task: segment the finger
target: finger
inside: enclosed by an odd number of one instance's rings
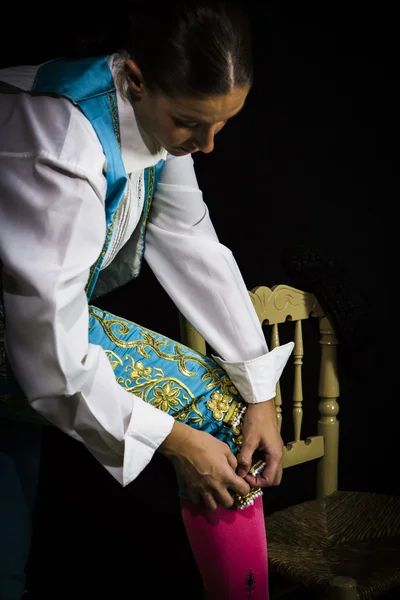
[[[215,510],[218,506],[218,505],[214,497],[210,493],[206,492],[202,492],[201,494],[201,498],[204,505],[207,509],[211,510]]]
[[[267,487],[271,487],[272,484],[269,481],[265,480],[263,476],[259,476],[255,477],[251,475],[247,475],[244,479],[251,487],[262,487],[260,488]]]
[[[239,477],[245,477],[248,473],[252,463],[253,454],[257,448],[257,441],[248,438],[242,445],[241,450],[237,458],[238,462],[238,467],[237,473]]]
[[[234,505],[234,500],[231,494],[226,490],[222,490],[216,493],[219,504],[225,507],[226,508],[230,508]]]
[[[243,496],[249,493],[250,489],[249,485],[244,479],[240,477],[235,475],[234,479],[232,481],[229,485],[229,489],[230,489],[240,495]]]
[[[282,478],[283,470],[278,460],[278,468],[276,468],[276,471],[272,470],[274,477],[272,480],[272,475],[270,475],[270,465],[264,469],[263,473],[256,477],[249,474],[244,479],[250,486],[255,487],[269,487],[276,486],[280,485]]]
[[[234,472],[235,472],[238,465],[238,461],[234,454],[232,452],[228,452],[230,453],[227,453],[227,459],[228,463]]]
[[[283,468],[281,467],[279,468],[278,468],[277,472],[273,485],[275,486],[279,486],[282,480],[283,474]]]
[[[281,467],[281,460],[277,457],[270,455],[266,466],[261,476],[272,486],[275,480],[279,475]]]

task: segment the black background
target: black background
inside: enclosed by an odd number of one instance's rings
[[[354,293],[363,295],[370,318],[363,324],[373,340],[356,371],[339,364],[342,383],[340,402],[341,435],[340,488],[398,493],[395,420],[391,416],[397,405],[389,379],[395,349],[393,331],[387,327],[388,305],[385,236],[387,212],[394,212],[399,193],[394,193],[395,117],[395,71],[391,65],[394,51],[393,15],[358,3],[338,5],[252,1],[247,3],[254,33],[255,83],[241,116],[231,122],[217,138],[214,153],[195,157],[198,179],[221,241],[233,250],[249,289],[260,284],[294,283],[281,261],[285,251],[306,246],[333,258],[354,286]],[[199,581],[180,521],[176,500],[174,475],[170,466],[158,456],[134,483],[123,491],[80,446],[55,430],[46,431],[30,570],[30,584],[37,600],[76,598],[156,598],[170,591],[175,598],[196,598]],[[35,63],[58,55],[80,29],[96,27],[96,20],[72,5],[64,15],[62,8],[38,7],[4,10],[1,64]],[[139,280],[103,300],[100,305],[176,339],[179,335],[176,310],[145,265]],[[264,495],[266,512],[313,496],[313,489],[308,482],[313,466],[286,471],[281,487]]]

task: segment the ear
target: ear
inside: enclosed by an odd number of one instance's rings
[[[145,86],[144,80],[141,71],[138,66],[136,62],[132,59],[126,59],[124,65],[127,76],[129,88],[130,88],[135,97],[139,98],[143,95]]]

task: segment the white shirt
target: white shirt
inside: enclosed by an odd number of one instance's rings
[[[69,100],[47,96],[32,96],[28,93],[0,94],[0,258],[3,264],[3,277],[7,354],[14,372],[31,406],[67,434],[82,442],[103,466],[123,485],[129,484],[146,466],[173,426],[173,417],[134,396],[118,384],[105,352],[88,341],[88,305],[85,290],[90,268],[101,251],[105,236],[106,159],[99,141],[89,121]],[[205,338],[218,355],[214,358],[227,372],[245,400],[251,404],[274,398],[276,385],[293,347],[292,342],[270,352],[241,274],[231,251],[219,242],[197,182],[192,156],[174,157],[156,149],[138,126],[131,104],[118,95],[122,156],[126,170],[130,175],[117,248],[111,245],[106,260],[110,261],[135,228],[140,216],[143,203],[140,181],[142,170],[164,158],[166,162],[155,194],[147,228],[145,259],[161,284],[179,309]],[[0,80],[26,90],[31,88],[37,66],[0,70]]]

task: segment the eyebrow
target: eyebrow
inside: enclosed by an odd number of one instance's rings
[[[197,123],[205,125],[209,125],[210,124],[202,119],[191,116],[176,115],[176,117],[174,118],[191,123]],[[226,120],[230,120],[237,116],[243,110],[245,105],[243,105],[236,113]]]

